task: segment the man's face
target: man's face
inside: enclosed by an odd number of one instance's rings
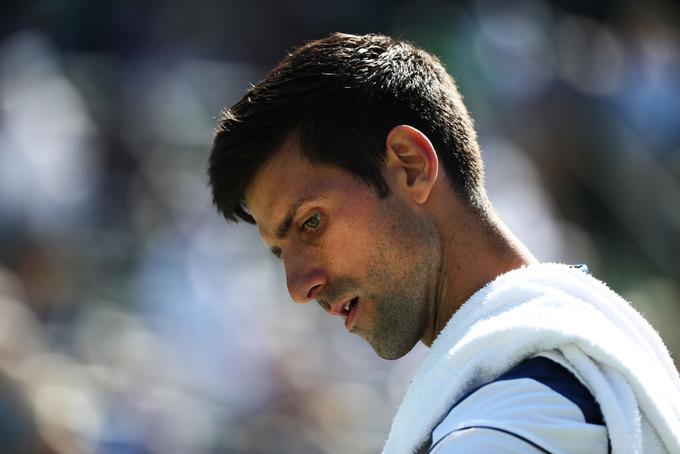
[[[396,359],[407,353],[424,334],[432,312],[434,293],[440,260],[439,238],[433,225],[396,191],[381,200],[373,189],[347,172],[335,167],[314,164],[302,157],[295,147],[289,144],[281,149],[258,171],[246,192],[246,204],[257,223],[263,240],[284,263],[288,289],[293,300],[300,303],[315,300],[329,313],[345,317],[345,324],[348,330],[365,338],[379,355],[386,359]]]

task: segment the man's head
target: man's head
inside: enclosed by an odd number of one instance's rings
[[[326,38],[308,43],[289,55],[224,114],[217,129],[210,158],[209,173],[215,206],[229,220],[242,219],[253,222],[244,205],[244,193],[254,174],[289,137],[296,136],[304,156],[313,162],[337,166],[361,178],[383,197],[389,193],[381,174],[387,134],[395,126],[405,124],[420,130],[432,142],[450,183],[473,208],[480,208],[484,205],[483,167],[472,122],[453,80],[436,57],[407,43],[379,35],[359,36],[335,33]]]
[[[435,208],[441,213],[443,186],[473,212],[485,210],[482,164],[472,124],[453,81],[435,57],[404,42],[377,35],[358,36],[337,34],[308,44],[292,53],[226,112],[216,132],[208,170],[216,207],[228,219],[257,223],[264,241],[284,262],[290,295],[297,302],[315,300],[330,313],[347,317],[346,328],[365,337],[382,357],[392,359],[404,355],[432,328],[441,286],[442,250],[440,226],[433,215]]]

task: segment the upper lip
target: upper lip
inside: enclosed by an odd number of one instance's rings
[[[347,315],[344,309],[345,304],[353,300],[355,297],[339,301],[329,304],[329,308],[328,312],[332,315],[339,316],[343,316]]]

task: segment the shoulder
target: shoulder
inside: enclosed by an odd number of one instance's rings
[[[454,404],[447,415],[432,433],[432,452],[441,454],[451,451],[475,452],[473,447],[486,452],[607,452],[608,446],[607,431],[598,405],[588,389],[566,368],[546,357],[538,356],[520,363],[493,381],[478,388]],[[518,444],[523,447],[513,450],[512,446]]]

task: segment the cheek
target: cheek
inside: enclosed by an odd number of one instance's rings
[[[359,277],[365,277],[375,271],[387,268],[395,268],[389,273],[401,276],[405,271],[400,268],[408,267],[409,254],[413,251],[414,241],[418,236],[418,228],[412,224],[416,221],[410,211],[396,200],[376,199],[363,193],[345,197],[350,201],[335,212],[333,218],[326,231],[321,242],[327,264],[338,273]]]
[[[344,274],[358,268],[363,268],[363,264],[368,248],[368,240],[355,230],[343,229],[339,228],[333,231],[329,231],[327,236],[324,241],[323,252],[329,267]]]
[[[388,221],[379,232],[375,239],[375,248],[381,262],[390,268],[391,275],[397,279],[407,278],[411,273],[415,272],[415,268],[419,267],[431,260],[437,244],[437,235],[433,225],[428,224],[426,219],[418,217],[404,207],[396,206],[385,215]]]
[[[377,234],[376,229],[363,222],[356,215],[341,219],[338,217],[335,223],[327,229],[320,245],[329,267],[335,268],[339,273],[357,275],[357,272],[367,273],[374,265],[376,244],[380,241],[381,235]]]

